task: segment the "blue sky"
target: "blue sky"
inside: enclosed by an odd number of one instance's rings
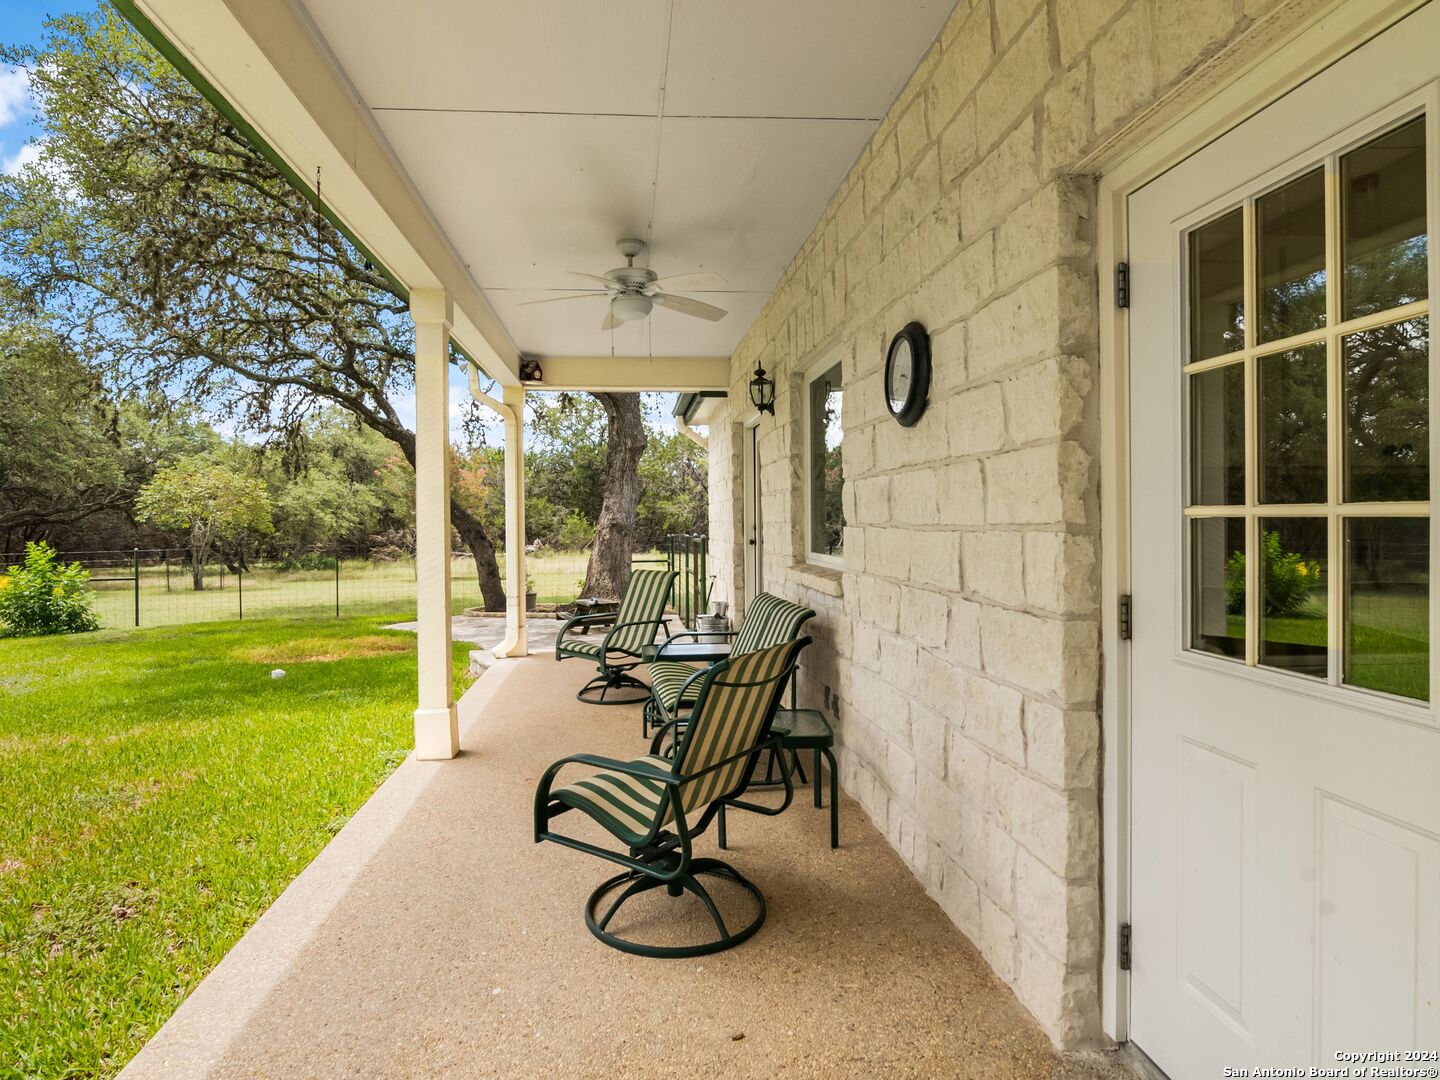
[[[41,135],[23,71],[0,68],[0,170],[11,173],[36,152],[26,146]],[[41,39],[44,21],[48,16],[95,10],[98,4],[91,2],[66,2],[62,0],[4,0],[0,5],[0,40],[9,46],[34,45]]]
[[[36,154],[35,141],[41,137],[40,118],[30,97],[24,72],[0,67],[0,171],[11,173]],[[0,0],[0,41],[10,46],[37,44],[42,39],[44,19],[53,15],[94,11],[101,5],[97,2],[67,2],[63,0]],[[461,409],[469,396],[464,374],[453,369],[450,384],[452,436],[459,438]],[[403,421],[414,430],[414,396],[407,394],[395,403]],[[487,425],[490,441],[495,445],[503,438],[500,424]],[[675,395],[665,394],[663,416],[667,416]]]

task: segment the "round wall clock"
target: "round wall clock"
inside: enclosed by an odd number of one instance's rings
[[[885,367],[884,386],[888,409],[899,424],[906,427],[913,426],[924,412],[927,404],[931,372],[931,360],[928,333],[920,322],[911,322],[896,334],[889,345]]]

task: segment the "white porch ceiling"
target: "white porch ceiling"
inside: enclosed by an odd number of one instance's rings
[[[731,353],[954,6],[955,0],[546,0],[520,4],[490,0],[296,0],[373,117],[404,170],[522,353],[549,356],[713,356]],[[567,269],[599,273],[623,263],[613,245],[622,236],[640,236],[651,245],[647,262],[663,276],[705,269],[725,276],[725,290],[689,293],[730,310],[730,316],[713,324],[657,308],[650,318],[611,333],[599,330],[606,306],[601,298],[527,307],[522,302],[586,289]]]

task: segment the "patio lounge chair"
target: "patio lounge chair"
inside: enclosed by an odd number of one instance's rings
[[[597,663],[598,673],[576,695],[581,702],[609,705],[634,704],[649,700],[650,687],[628,673],[642,662],[641,651],[644,646],[653,643],[659,631],[666,629],[665,610],[677,576],[672,570],[632,570],[617,614],[575,615],[561,627],[556,642],[556,661],[572,657],[587,659]],[[600,641],[584,638],[573,632],[597,622],[613,620],[614,624]],[[630,691],[614,697],[614,691],[622,689]]]
[[[761,593],[748,605],[739,629],[724,635],[733,638],[729,655],[731,659],[769,646],[794,640],[805,622],[816,615],[815,611],[769,593]],[[691,663],[671,660],[654,660],[648,665],[651,693],[642,721],[642,732],[648,735],[652,729],[671,725],[693,704],[698,690],[697,673],[703,669]],[[698,637],[693,631],[671,636],[666,645]],[[707,632],[706,637],[719,636]]]
[[[731,948],[752,936],[764,922],[765,906],[761,891],[729,865],[713,858],[693,858],[692,843],[727,804],[772,814],[784,812],[794,793],[786,773],[784,801],[778,808],[751,807],[736,798],[747,788],[760,750],[779,746],[769,729],[797,656],[811,639],[802,638],[715,664],[704,672],[689,725],[672,760],[652,755],[626,762],[581,753],[556,762],[545,772],[535,793],[535,842],[551,841],[621,865],[626,871],[606,880],[590,895],[585,908],[586,925],[601,942],[626,952],[659,957],[698,956]],[[700,899],[719,933],[716,939],[695,944],[666,945],[642,943],[619,937],[606,929],[628,899],[663,885],[671,898],[690,893]],[[757,907],[756,915],[742,928],[732,932],[699,877],[721,878],[747,891]],[[581,810],[627,847],[626,853],[615,851],[552,831],[553,820],[572,810]],[[551,790],[558,773],[573,762],[598,767],[599,771]],[[597,919],[600,904],[618,888],[620,894]]]

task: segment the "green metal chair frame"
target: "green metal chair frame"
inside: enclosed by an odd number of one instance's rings
[[[585,907],[586,925],[599,940],[621,951],[653,957],[692,957],[729,949],[753,936],[766,919],[763,893],[731,866],[717,859],[693,857],[693,844],[727,804],[771,815],[785,811],[794,795],[786,774],[784,802],[776,808],[747,804],[737,798],[748,788],[760,752],[780,746],[770,728],[786,683],[808,636],[716,664],[704,670],[691,720],[672,761],[651,756],[627,762],[588,754],[572,755],[554,763],[541,778],[534,801],[534,841],[550,841],[620,865],[625,871],[604,881],[590,894]],[[606,929],[624,903],[632,897],[663,886],[671,898],[690,893],[701,901],[716,927],[719,937],[703,943],[668,946],[639,943],[615,935]],[[699,878],[718,877],[742,887],[754,900],[758,910],[751,923],[732,932]],[[627,847],[623,853],[553,831],[553,820],[572,810],[582,810]],[[556,789],[553,785],[562,768],[579,762],[602,770]],[[622,890],[601,916],[596,916],[602,901],[618,889]]]
[[[761,593],[751,601],[737,631],[705,632],[704,637],[723,636],[732,639],[731,659],[762,648],[796,639],[805,623],[816,616],[815,611],[769,593]],[[649,664],[651,693],[642,715],[642,734],[648,738],[652,730],[665,728],[682,721],[687,706],[693,704],[696,682],[693,672],[704,672],[703,666],[698,668],[684,662],[657,660]],[[700,632],[688,631],[670,636],[666,645],[701,636]]]
[[[665,611],[677,577],[675,571],[640,569],[631,572],[618,612],[614,614],[577,615],[566,621],[556,637],[556,661],[572,657],[588,659],[597,664],[598,672],[575,696],[585,703],[611,705],[637,704],[649,699],[651,688],[628,672],[642,663],[641,649],[653,643],[658,632],[669,634]],[[615,621],[601,641],[571,635],[571,630],[610,620]],[[626,692],[612,697],[617,690]]]

